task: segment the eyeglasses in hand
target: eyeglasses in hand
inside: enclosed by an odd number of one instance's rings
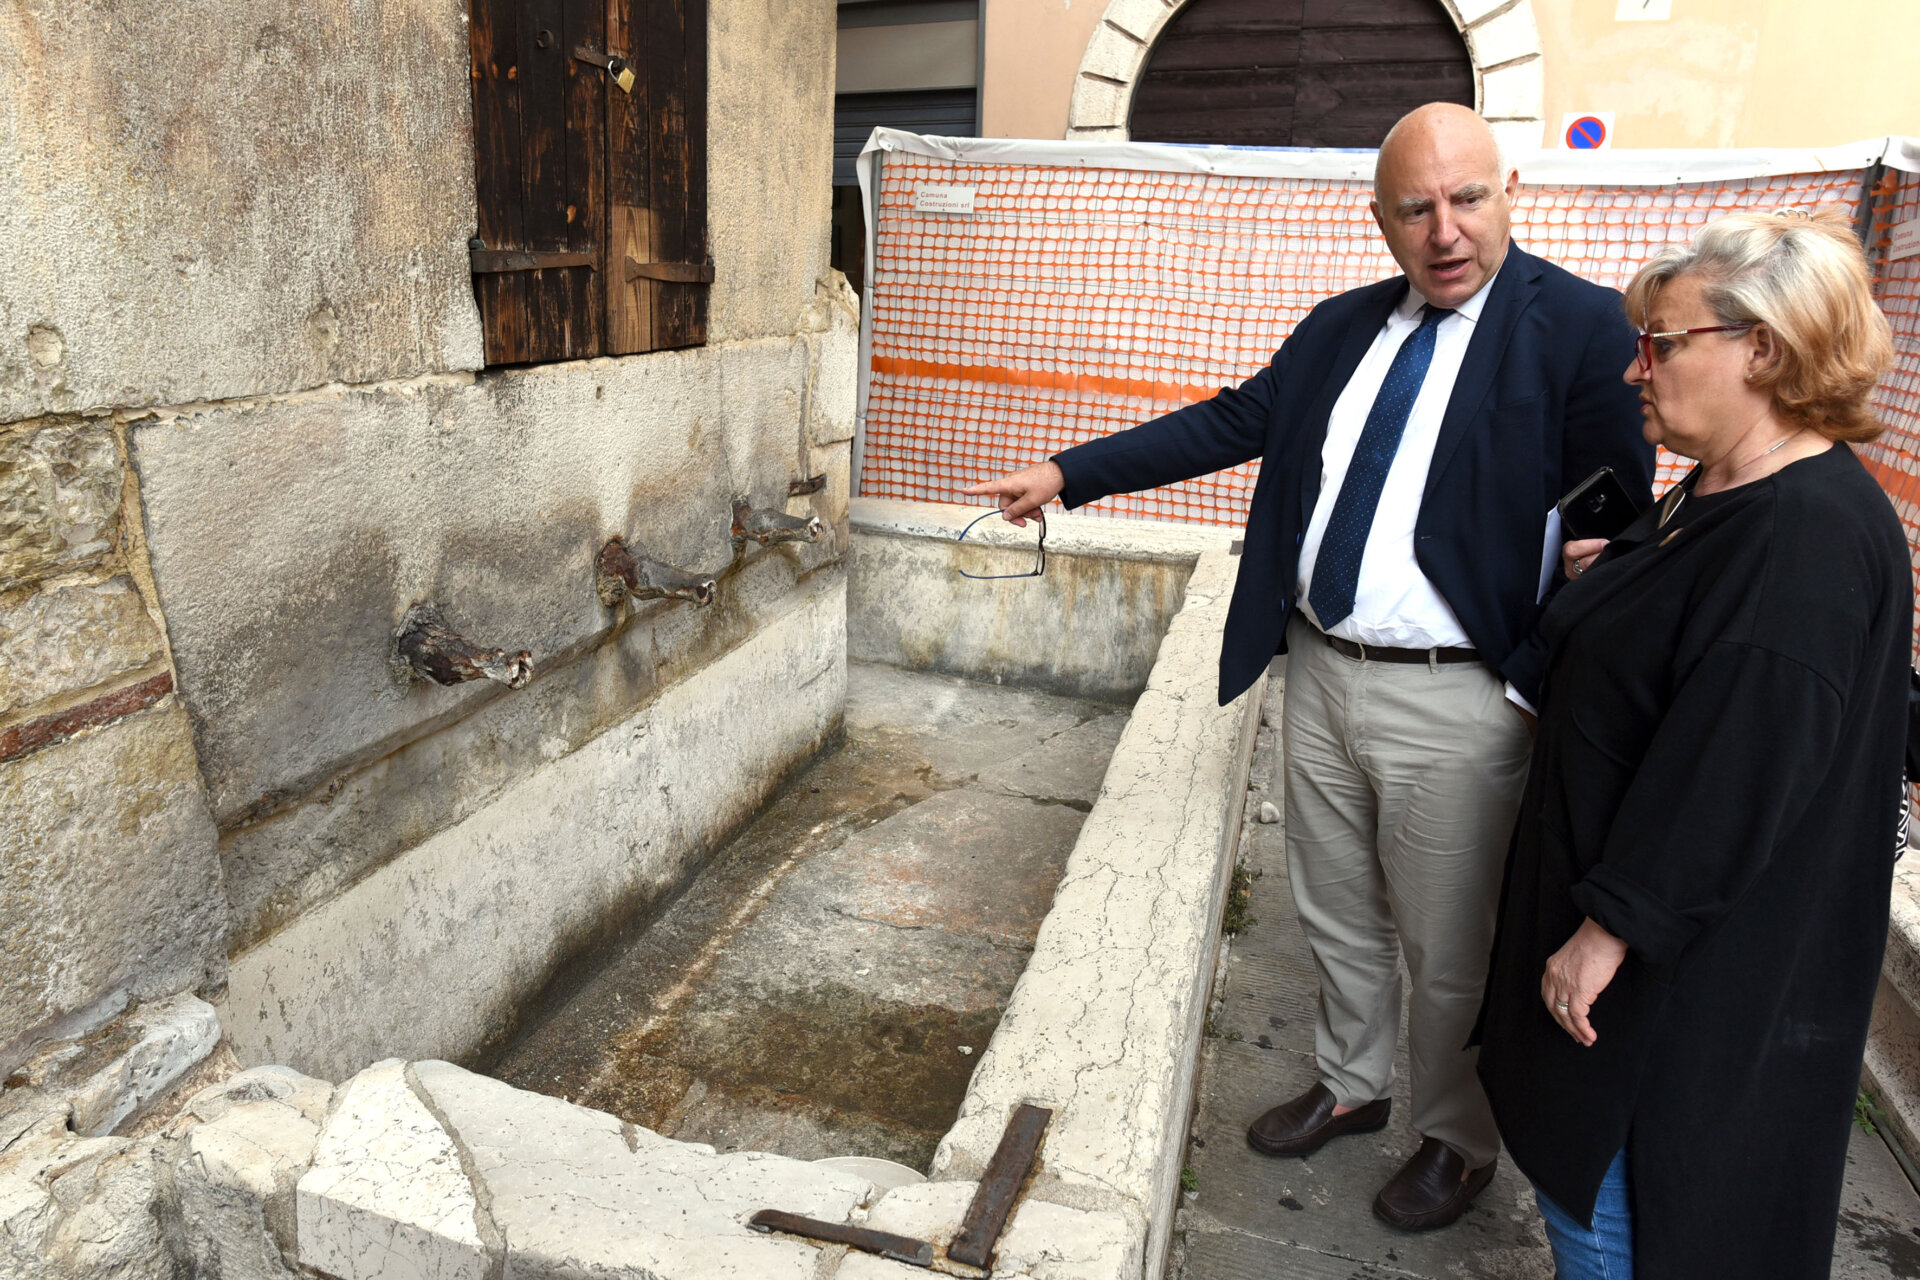
[[[1043,576],[1046,564],[1046,522],[1043,514],[1036,511],[1029,518],[1037,521],[1039,528],[1039,538],[1035,566],[1030,572],[1007,574],[978,574],[956,569],[962,577],[979,580],[1017,579]],[[960,533],[955,541],[964,541],[969,533],[982,521],[1001,513],[998,509],[987,512],[969,523]]]

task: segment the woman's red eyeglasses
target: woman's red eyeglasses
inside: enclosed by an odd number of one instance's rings
[[[1640,332],[1637,337],[1636,350],[1639,367],[1643,376],[1650,374],[1654,361],[1656,341],[1670,339],[1693,334],[1702,334],[1745,330],[1753,328],[1757,322],[1739,324],[1704,327],[1654,333]],[[1658,354],[1663,361],[1670,352],[1670,347],[1660,348]]]

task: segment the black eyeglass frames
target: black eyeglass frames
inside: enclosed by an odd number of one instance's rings
[[[1043,514],[1036,511],[1028,517],[1038,523],[1039,534],[1034,568],[1029,572],[1005,574],[979,574],[956,569],[960,576],[977,580],[993,580],[1043,577],[1046,565],[1046,521]],[[996,509],[987,512],[973,520],[958,535],[957,542],[963,542],[977,525],[988,518],[1000,515],[1000,510]]]

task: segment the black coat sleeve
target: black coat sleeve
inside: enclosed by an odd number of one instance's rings
[[[1060,500],[1069,510],[1112,494],[1151,489],[1229,468],[1264,456],[1275,406],[1286,393],[1294,350],[1314,317],[1311,312],[1265,367],[1237,387],[1223,388],[1219,394],[1137,426],[1075,447],[1054,456],[1067,481]]]
[[[1611,467],[1628,495],[1642,510],[1651,503],[1656,450],[1644,439],[1638,390],[1622,377],[1634,355],[1635,331],[1627,322],[1617,293],[1607,290],[1608,302],[1599,309],[1566,400],[1561,446],[1561,493],[1565,493],[1603,466]],[[1547,644],[1535,629],[1502,665],[1502,675],[1532,704],[1538,705],[1547,659]],[[1547,599],[1566,582],[1564,573],[1556,566]]]
[[[1782,835],[1793,827],[1831,764],[1842,720],[1843,698],[1830,681],[1798,660],[1753,644],[1725,640],[1712,646],[1680,684],[1623,799],[1596,865],[1570,891],[1580,910],[1652,964],[1671,966],[1695,936],[1726,913],[1765,868]]]

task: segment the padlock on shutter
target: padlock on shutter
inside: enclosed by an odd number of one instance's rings
[[[585,46],[578,46],[572,53],[576,59],[605,69],[623,92],[630,94],[636,82],[636,75],[623,56],[596,51]]]

